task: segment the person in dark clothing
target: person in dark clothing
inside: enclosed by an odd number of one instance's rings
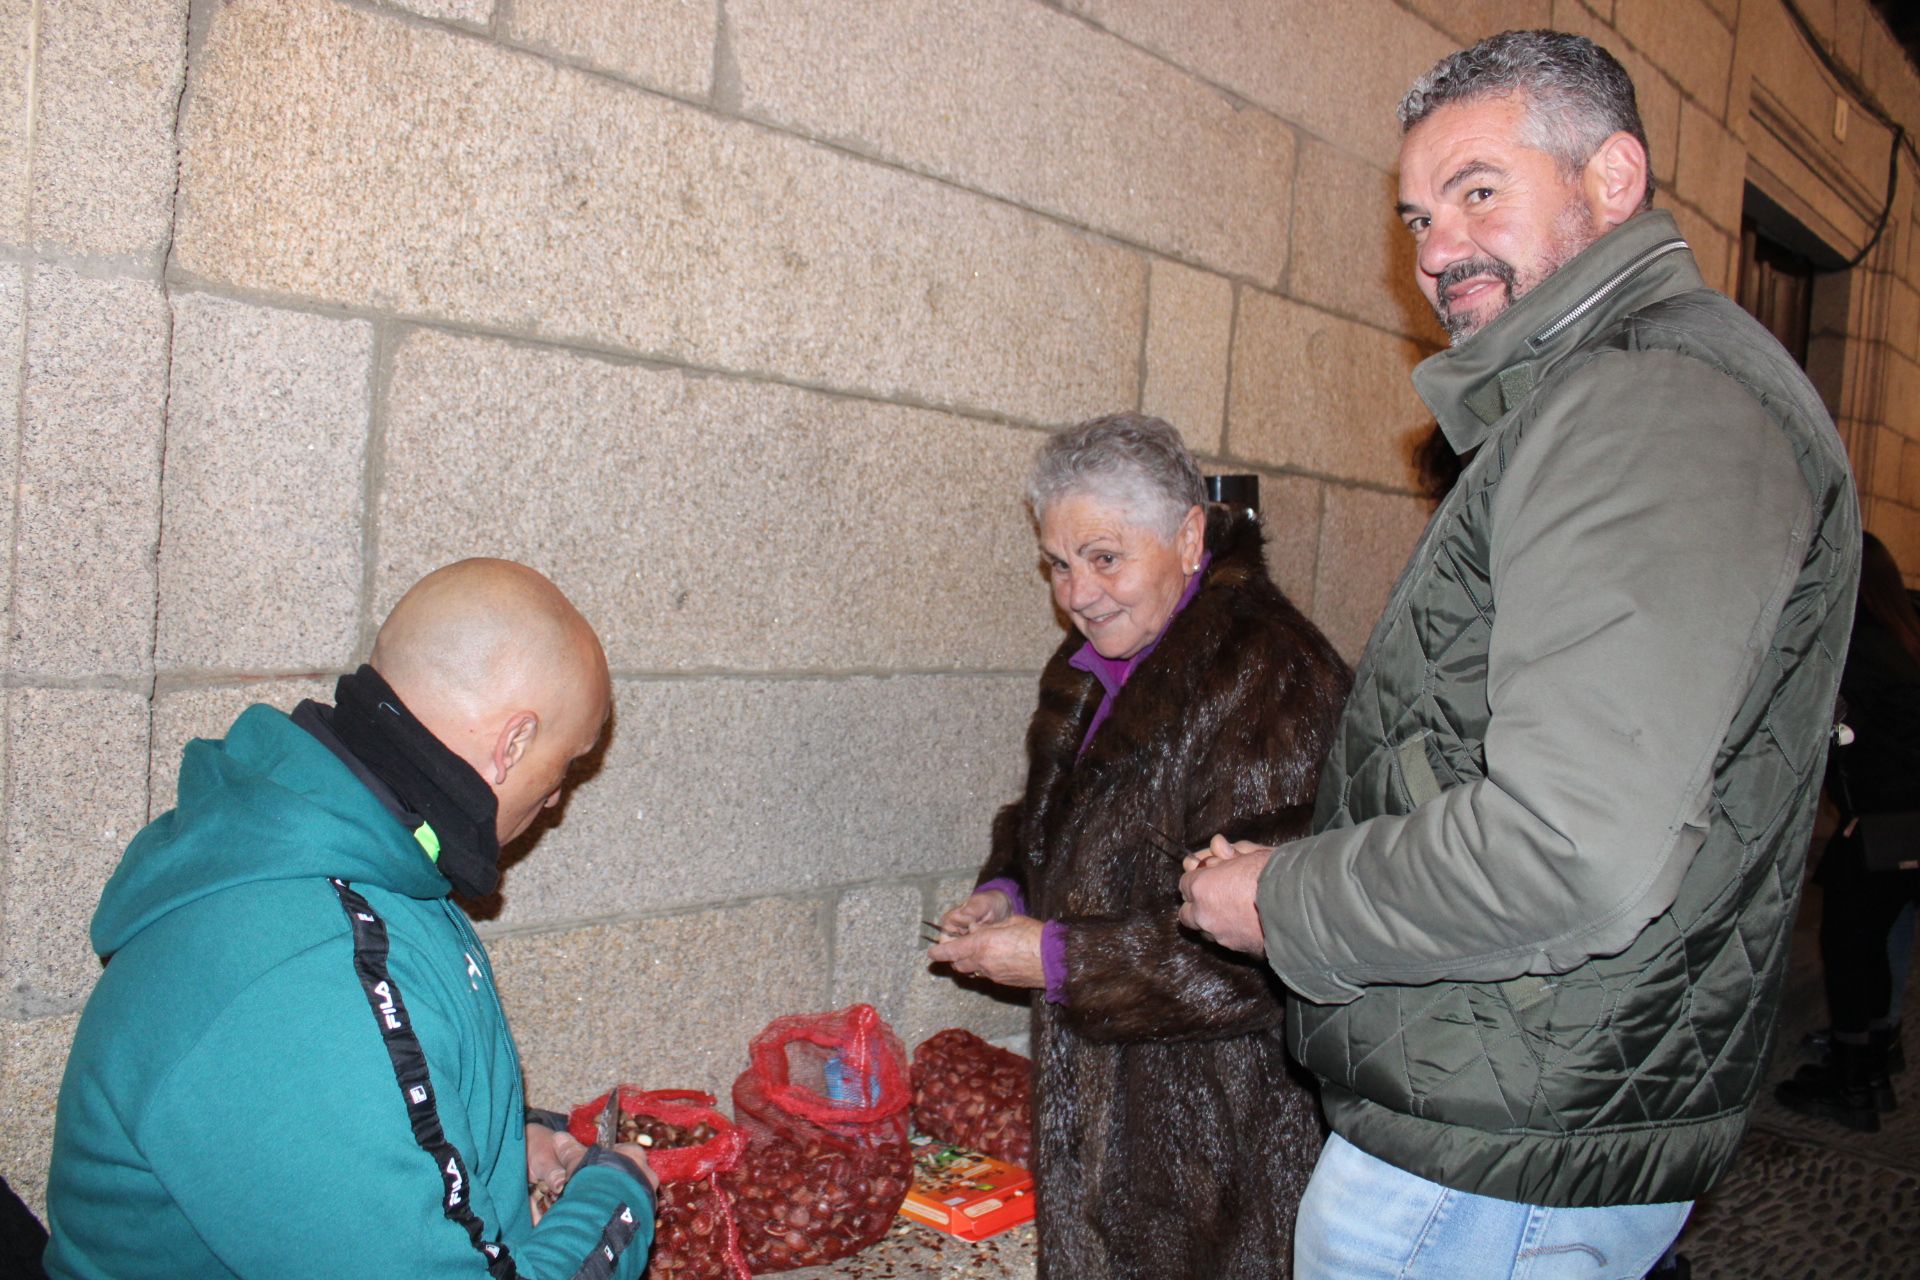
[[[1173,427],[1126,413],[1053,437],[1038,454],[1028,492],[1058,608],[1074,628],[1044,670],[1027,739],[1029,768],[1024,795],[999,813],[977,891],[940,918],[947,939],[929,953],[959,971],[1033,991],[1034,1115],[1041,1280],[1268,1280],[1286,1275],[1295,1211],[1322,1140],[1313,1094],[1287,1068],[1282,992],[1262,966],[1177,929],[1179,852],[1216,827],[1278,839],[1304,832],[1318,769],[1349,681],[1344,662],[1266,574],[1261,526],[1248,514],[1206,505],[1200,474]]]
[[[1832,1023],[1830,1055],[1825,1063],[1808,1064],[1775,1088],[1776,1100],[1791,1110],[1868,1132],[1879,1129],[1879,1118],[1897,1105],[1888,1070],[1898,1028],[1892,1012],[1893,968],[1887,942],[1902,911],[1920,897],[1920,870],[1876,870],[1869,866],[1860,827],[1862,817],[1920,810],[1920,621],[1892,554],[1876,537],[1865,534],[1857,612],[1840,688],[1853,741],[1834,750],[1829,766],[1828,789],[1841,808],[1841,826],[1827,846],[1815,879],[1823,891],[1820,940],[1826,995]]]

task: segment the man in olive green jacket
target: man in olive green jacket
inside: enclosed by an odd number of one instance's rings
[[[1415,550],[1370,640],[1320,783],[1314,836],[1274,850],[1216,840],[1183,880],[1183,920],[1229,946],[1264,953],[1298,999],[1289,1011],[1293,1051],[1319,1078],[1334,1134],[1301,1207],[1295,1277],[1509,1275],[1518,1259],[1555,1254],[1565,1276],[1640,1276],[1661,1254],[1731,1157],[1765,1067],[1858,575],[1859,518],[1843,449],[1815,392],[1776,341],[1703,280],[1668,214],[1651,211],[1645,137],[1624,70],[1588,40],[1553,32],[1509,32],[1441,62],[1404,101],[1399,209],[1418,246],[1419,282],[1455,343],[1414,371],[1415,383],[1453,448],[1470,459]]]

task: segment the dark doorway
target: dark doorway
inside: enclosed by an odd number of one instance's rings
[[[1835,421],[1840,421],[1853,275],[1845,259],[1757,186],[1749,182],[1744,193],[1738,274],[1733,291],[1736,301],[1770,330],[1807,373]]]
[[[1751,212],[1742,218],[1740,265],[1736,301],[1767,328],[1803,368],[1807,366],[1816,268],[1812,260],[1766,233]]]

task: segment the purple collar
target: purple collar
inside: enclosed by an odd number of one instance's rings
[[[1131,657],[1123,659],[1109,659],[1099,654],[1090,640],[1086,642],[1068,661],[1069,666],[1094,675],[1103,688],[1104,694],[1079,748],[1079,754],[1083,755],[1095,734],[1111,713],[1117,694],[1140,664],[1152,653],[1171,625],[1172,621],[1196,596],[1211,560],[1211,552],[1205,552],[1197,569],[1186,586],[1159,635]]]

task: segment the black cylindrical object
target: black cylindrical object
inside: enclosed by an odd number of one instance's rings
[[[1258,517],[1260,509],[1259,488],[1259,477],[1254,474],[1223,474],[1205,476],[1204,481],[1209,500],[1244,510],[1250,515]]]

